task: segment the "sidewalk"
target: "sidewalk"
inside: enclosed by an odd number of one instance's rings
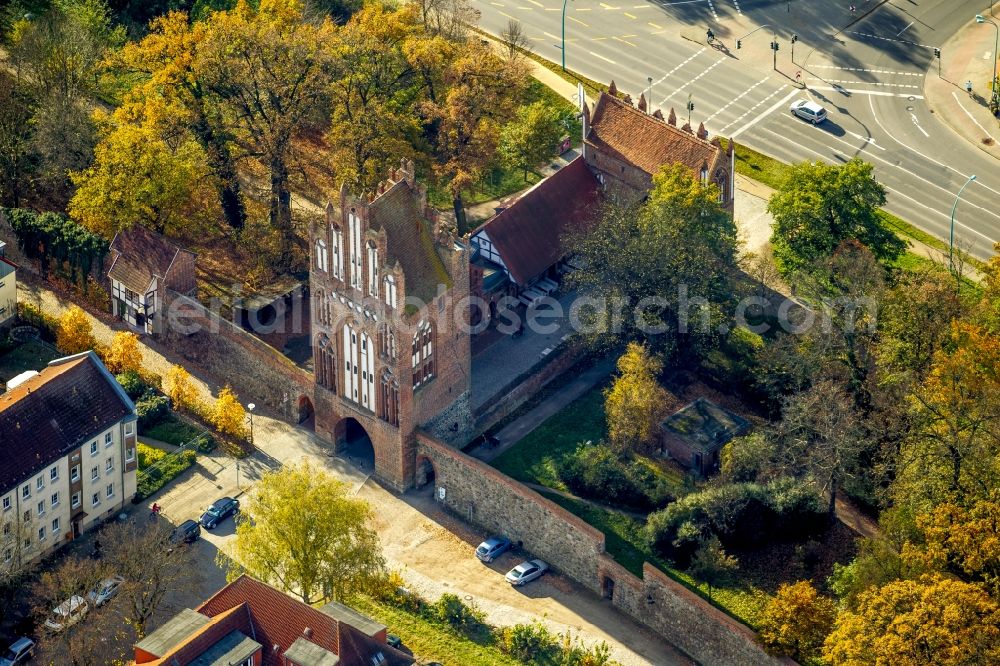
[[[1000,159],[1000,121],[990,113],[987,106],[991,93],[990,82],[994,69],[993,59],[996,35],[992,25],[971,23],[958,32],[941,47],[941,76],[932,70],[926,77],[924,94],[928,104],[934,114],[962,138],[995,157]],[[973,84],[973,98],[966,92],[965,85],[968,80]],[[1000,16],[991,18],[987,15],[988,19],[1000,24]]]

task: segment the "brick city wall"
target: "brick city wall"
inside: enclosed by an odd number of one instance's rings
[[[160,342],[190,360],[222,382],[231,384],[243,402],[257,401],[275,410],[293,424],[298,420],[298,404],[301,396],[313,399],[313,376],[296,365],[274,348],[188,297],[168,290],[162,317],[163,332]]]
[[[605,554],[605,535],[576,516],[486,464],[451,448],[425,433],[417,432],[417,459],[428,459],[433,466],[436,498],[447,510],[491,533],[500,533],[522,543],[525,550],[549,563],[556,570],[569,576],[587,588],[609,599],[615,607],[657,632],[666,640],[700,663],[709,665],[746,666],[789,664],[794,662],[776,659],[766,654],[756,642],[753,631],[713,606],[650,564],[645,563],[642,578],[637,577]]]

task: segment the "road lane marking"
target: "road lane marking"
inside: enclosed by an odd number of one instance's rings
[[[567,16],[567,18],[585,27],[589,27],[590,26],[586,23],[582,21],[571,16]]]
[[[635,19],[637,18],[636,16],[631,14],[628,12],[623,12],[625,16],[631,19]]]
[[[712,0],[707,0],[709,8],[715,20],[718,21],[718,16],[716,12],[714,4]]]
[[[769,115],[786,103],[793,97],[799,94],[800,92],[797,88],[792,90],[784,97],[773,104],[773,105],[733,133],[729,135],[731,139],[734,139],[745,131],[751,128],[761,120]],[[784,84],[776,93],[784,89],[789,84]]]
[[[842,71],[871,73],[888,74],[906,76],[915,76],[919,77],[925,74],[922,72],[910,72],[868,68],[844,67],[833,65],[809,65],[813,69],[830,69]]]
[[[887,149],[877,144],[875,139],[873,137],[860,135],[850,131],[846,131],[851,135],[865,142],[874,147],[884,151]],[[821,128],[815,127],[819,130]]]
[[[972,121],[977,125],[977,127],[986,134],[986,136],[995,141],[995,140],[986,128],[982,126],[968,110],[964,106],[955,92],[953,90],[952,94],[955,100]]]
[[[501,3],[496,2],[492,2],[489,4],[491,4],[498,7],[505,7],[505,5]]]
[[[606,10],[617,10],[621,8],[617,6],[612,6],[607,4],[603,2],[602,2],[600,3],[599,3],[602,8]]]
[[[709,66],[696,76],[682,85],[676,90],[661,101],[657,106],[662,107],[671,99],[685,89],[707,74],[713,69],[727,59],[727,56],[721,56],[718,60]]]
[[[648,25],[652,27],[657,30],[662,30],[663,28],[655,23],[651,22],[648,22]]]
[[[749,108],[742,114],[723,127],[719,134],[723,133],[730,127],[734,125],[750,114],[759,107],[768,101],[777,94],[781,92],[784,88],[788,87],[788,83],[783,85]]]
[[[915,21],[911,21],[908,25],[901,29],[896,35],[897,37],[907,30],[908,28],[912,26]]]
[[[920,132],[924,134],[925,138],[929,138],[930,136],[920,125],[916,116],[914,112],[909,112],[913,123],[917,128]]]
[[[590,55],[591,55],[607,62],[611,64],[617,64],[616,62],[610,59],[596,53],[592,51],[589,51]]]
[[[706,50],[707,47],[703,47],[684,61],[676,66],[666,74],[652,84],[653,85],[658,85],[682,67]],[[649,92],[650,88],[648,85],[642,92],[644,93]],[[649,103],[653,103],[651,99]]]
[[[864,33],[851,31],[844,31],[848,34],[852,34],[864,37],[880,40],[900,43],[927,48],[936,48],[931,45],[922,44],[910,41],[884,37],[868,33]]]
[[[900,97],[909,99],[920,100],[925,98],[921,95],[916,95],[908,93],[902,93],[873,90],[851,89],[841,87],[827,86],[810,85],[808,89],[814,90],[845,92],[853,94],[873,96]]]
[[[706,118],[705,121],[707,123],[724,111],[730,106],[748,94],[757,87],[769,80],[770,76],[767,76],[745,90],[738,96]]]
[[[513,20],[518,21],[519,21],[518,17],[516,17],[501,11],[502,12],[497,12],[501,15]]]
[[[734,4],[737,11],[738,15],[742,15],[742,13],[738,0],[733,0],[733,4]]]
[[[635,46],[637,45],[625,39],[617,37],[613,37],[611,38],[615,40],[623,43],[633,47],[637,47]]]
[[[809,80],[814,81],[821,81],[827,83],[838,83],[871,85],[878,86],[920,89],[920,85],[900,84],[888,82],[874,82],[854,80],[844,80],[826,79],[815,77],[809,77]]]

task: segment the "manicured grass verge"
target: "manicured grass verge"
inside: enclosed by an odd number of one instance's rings
[[[352,599],[351,605],[359,611],[372,617],[387,626],[389,632],[401,636],[404,645],[420,658],[427,661],[435,660],[447,665],[458,664],[465,666],[515,666],[520,663],[494,647],[481,645],[450,630],[417,615],[367,598]]]
[[[643,563],[647,561],[659,568],[676,581],[708,600],[708,587],[696,581],[688,574],[672,567],[666,562],[655,556],[643,538],[643,524],[628,516],[551,493],[541,492],[545,497],[562,506],[606,534],[606,552],[626,569],[641,578]],[[750,587],[713,587],[711,603],[722,610],[752,627],[756,626],[759,615],[768,598],[764,591]]]
[[[555,414],[492,462],[493,467],[518,480],[536,483],[561,490],[569,490],[558,477],[557,462],[574,451],[579,443],[589,440],[596,442],[604,437],[607,428],[603,405],[602,385],[598,385],[565,408]]]
[[[151,438],[177,446],[182,446],[187,444],[204,433],[204,430],[197,428],[171,413],[168,417],[158,424],[143,431],[140,435],[145,435]],[[197,447],[200,452],[207,453],[214,449],[216,443],[214,437],[206,435],[207,441]]]
[[[0,384],[4,384],[16,375],[29,370],[41,371],[50,361],[61,356],[54,348],[47,344],[38,340],[34,340],[14,346],[0,356]]]
[[[154,493],[193,464],[196,458],[196,452],[189,450],[180,451],[176,454],[169,454],[165,451],[148,446],[139,442],[137,446],[138,462],[137,487],[136,499],[142,499]]]

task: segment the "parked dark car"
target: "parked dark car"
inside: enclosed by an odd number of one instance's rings
[[[234,515],[239,511],[239,501],[230,497],[225,497],[215,501],[203,514],[200,519],[200,524],[205,528],[210,530],[214,528],[227,517]]]
[[[197,521],[190,519],[180,524],[171,532],[170,541],[172,544],[187,543],[192,543],[200,537],[201,527]]]

